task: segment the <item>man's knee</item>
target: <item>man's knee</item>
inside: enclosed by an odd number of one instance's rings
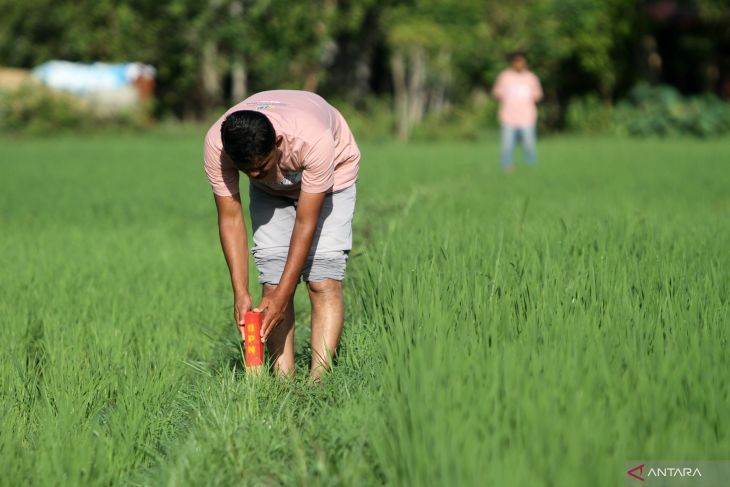
[[[310,292],[317,295],[323,295],[336,294],[341,293],[341,281],[332,279],[326,279],[319,281],[311,281],[307,282],[307,286]]]

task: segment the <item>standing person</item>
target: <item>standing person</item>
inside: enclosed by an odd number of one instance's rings
[[[263,298],[255,309],[263,312],[261,336],[266,344],[275,370],[280,377],[294,372],[294,315],[293,296],[300,278],[305,280],[311,302],[312,359],[309,379],[316,383],[326,369],[339,341],[344,321],[342,281],[352,240],[351,226],[354,210],[360,153],[354,137],[342,115],[317,94],[302,91],[275,90],[255,94],[231,108],[209,129],[204,142],[204,166],[216,200],[221,245],[230,273],[234,302],[234,318],[238,326],[243,326],[244,313],[252,308],[248,282],[247,238],[239,189],[239,170],[249,177],[249,204],[254,246],[252,250],[263,289]]]
[[[536,161],[536,130],[537,114],[536,103],[542,99],[543,93],[538,77],[528,69],[524,53],[518,52],[510,56],[511,67],[500,73],[493,89],[493,94],[500,104],[499,117],[501,125],[501,164],[504,171],[510,173],[514,170],[513,159],[514,148],[517,137],[521,140],[525,158],[530,165]]]

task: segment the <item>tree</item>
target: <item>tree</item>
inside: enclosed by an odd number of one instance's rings
[[[406,4],[400,4],[388,10],[385,23],[388,27],[386,34],[387,43],[390,49],[390,64],[393,83],[398,136],[403,140],[407,139],[412,126],[423,118],[427,111],[440,112],[449,106],[449,90],[466,52],[470,52],[469,46],[479,40],[480,2],[475,1],[435,0],[416,0]]]

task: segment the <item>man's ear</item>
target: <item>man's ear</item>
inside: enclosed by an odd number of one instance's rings
[[[283,136],[281,135],[277,135],[275,141],[276,148],[277,147],[279,147],[283,141]]]

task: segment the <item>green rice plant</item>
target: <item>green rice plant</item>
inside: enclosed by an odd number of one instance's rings
[[[427,192],[415,190],[375,249],[358,286],[364,311],[386,336],[381,433],[374,447],[389,484],[398,485],[614,485],[622,481],[623,462],[632,458],[723,458],[729,442],[724,414],[730,399],[728,384],[728,254],[727,191],[728,173],[713,157],[713,147],[629,145],[637,154],[623,154],[608,141],[592,140],[590,152],[576,141],[549,141],[541,167],[510,180],[470,162],[469,147],[430,147],[432,160],[451,158],[448,175]],[[422,154],[401,157],[400,164],[417,164]],[[479,192],[475,178],[488,188]],[[672,160],[672,170],[661,169]]]
[[[0,143],[0,432],[0,485],[616,485],[625,475],[625,459],[723,459],[730,446],[727,411],[730,407],[728,337],[730,173],[723,162],[730,154],[728,141],[619,141],[608,138],[554,138],[541,141],[539,165],[505,176],[498,170],[496,143],[363,144],[353,249],[346,282],[346,327],[333,370],[318,387],[307,386],[309,306],[304,292],[296,296],[298,376],[287,382],[244,374],[225,265],[219,248],[213,202],[200,163],[201,128],[133,134],[5,140]]]

